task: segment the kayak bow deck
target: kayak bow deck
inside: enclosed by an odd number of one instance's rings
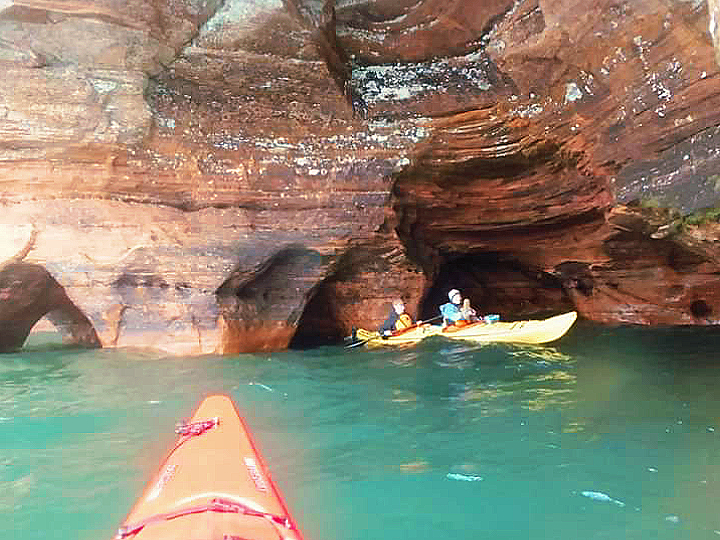
[[[301,535],[267,469],[251,437],[248,429],[229,397],[220,395],[208,397],[201,403],[190,422],[178,427],[179,438],[117,533],[115,539],[148,540],[217,540],[232,539],[255,540],[303,540]]]
[[[501,342],[525,344],[543,344],[557,340],[567,333],[577,319],[577,313],[573,311],[545,319],[508,322],[496,322],[488,323],[482,322],[472,323],[459,327],[454,326],[443,328],[438,325],[422,324],[403,331],[397,332],[390,336],[384,337],[378,333],[360,329],[356,330],[356,339],[370,346],[394,346],[411,345],[431,336],[438,335],[449,339],[471,341],[479,343]]]

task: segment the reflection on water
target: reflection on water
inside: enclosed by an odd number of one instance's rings
[[[325,348],[310,351],[228,358],[162,358],[149,350],[86,351],[46,346],[3,357],[0,363],[0,538],[88,540],[111,535],[172,440],[175,422],[187,416],[205,393],[229,392],[247,418],[274,473],[307,537],[318,540],[449,538],[566,539],[589,538],[638,539],[703,539],[720,537],[720,523],[714,501],[720,494],[720,370],[717,355],[720,333],[651,331],[580,326],[553,347],[523,347],[430,341],[404,350]]]

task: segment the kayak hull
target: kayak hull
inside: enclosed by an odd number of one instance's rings
[[[471,323],[461,327],[454,326],[443,328],[438,325],[423,324],[388,337],[383,338],[376,332],[371,332],[361,329],[357,330],[357,340],[366,341],[367,346],[373,347],[384,346],[405,346],[415,344],[428,337],[438,335],[449,339],[470,341],[480,343],[502,342],[524,344],[543,344],[555,341],[567,333],[577,319],[577,313],[573,311],[545,319],[508,322],[497,322],[487,323],[483,322]]]
[[[357,329],[356,336],[357,340],[366,341],[367,347],[397,346],[413,345],[430,336],[440,333],[441,327],[436,325],[426,324],[422,324],[406,330],[398,332],[391,336],[382,337],[378,332],[372,332],[362,329]]]
[[[257,540],[302,540],[301,535],[268,471],[246,425],[228,396],[212,395],[203,400],[184,431],[207,429],[197,434],[181,434],[169,453],[118,531],[115,539],[148,540],[218,540],[239,538]]]
[[[511,322],[473,323],[459,328],[449,327],[440,334],[451,339],[470,341],[479,343],[494,342],[503,342],[525,344],[543,344],[555,341],[567,333],[577,319],[577,313],[573,311],[541,320],[531,320]]]

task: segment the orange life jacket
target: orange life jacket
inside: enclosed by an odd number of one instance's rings
[[[395,328],[397,331],[402,330],[408,328],[413,325],[411,317],[407,314],[403,312],[398,318],[395,324]]]

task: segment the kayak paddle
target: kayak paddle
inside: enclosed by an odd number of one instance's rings
[[[442,315],[439,315],[425,321],[419,320],[410,326],[401,330],[397,330],[388,335],[381,335],[373,336],[363,340],[359,341],[346,346],[346,348],[352,348],[363,345],[369,341],[379,338],[384,339],[398,335],[406,331],[423,324],[429,323],[438,319],[442,318]],[[352,339],[357,339],[357,332],[354,328],[352,336],[348,336]],[[349,338],[345,338],[346,340]]]

